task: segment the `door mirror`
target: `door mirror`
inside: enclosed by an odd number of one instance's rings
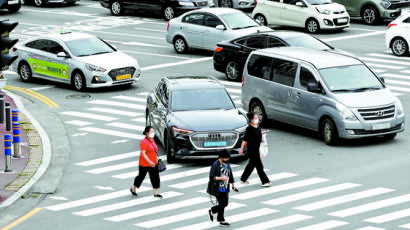
[[[294,5],[301,7],[305,7],[305,5],[301,2],[296,2],[296,4]]]
[[[321,93],[321,89],[319,83],[317,82],[313,83],[308,83],[308,87],[307,88],[309,92],[320,93]]]
[[[384,77],[379,77],[380,81],[384,84],[385,84],[385,80]]]
[[[69,58],[70,57],[67,53],[62,51],[62,52],[57,53],[57,57],[65,58]]]
[[[224,25],[218,25],[217,24],[216,29],[221,30],[225,30],[226,29]]]

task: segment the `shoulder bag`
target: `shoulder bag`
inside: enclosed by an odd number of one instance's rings
[[[157,151],[154,146],[149,139],[147,139],[153,148],[157,155],[158,167],[158,171],[161,172],[165,171],[166,170],[166,166],[164,162],[163,163],[162,159],[159,158]]]

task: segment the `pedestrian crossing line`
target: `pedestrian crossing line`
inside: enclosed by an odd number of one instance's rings
[[[294,208],[298,210],[308,211],[312,211],[324,208],[341,204],[353,201],[370,197],[387,193],[394,191],[394,190],[386,188],[383,188],[379,187],[381,188],[376,188],[363,191],[350,194],[333,198],[316,202],[311,203],[301,206]]]
[[[357,187],[361,186],[362,185],[351,183],[342,183],[344,184],[339,184],[326,187],[308,191],[290,195],[262,202],[263,204],[274,205],[280,205],[300,200],[308,198],[310,198],[322,195],[340,191]]]
[[[113,121],[119,119],[117,118],[106,116],[98,115],[94,114],[81,112],[71,111],[67,111],[65,112],[60,112],[60,114],[70,116],[80,117],[90,119],[106,121]]]
[[[321,183],[328,181],[328,179],[320,178],[309,178],[311,179],[307,179],[303,180],[275,186],[267,188],[260,189],[256,191],[252,191],[230,196],[234,199],[245,200],[257,197],[271,194],[279,192],[293,189],[302,187],[316,184]]]
[[[52,205],[44,208],[50,210],[55,211],[59,211],[91,204],[114,199],[130,195],[130,193],[129,189],[124,189],[126,190],[115,191],[117,192],[112,192],[100,195],[90,197],[78,200],[72,201],[67,202],[55,205]],[[143,192],[148,191],[153,189],[150,187],[146,187],[142,186],[139,188],[139,192]]]
[[[257,210],[242,213],[231,216],[230,216],[226,218],[228,222],[233,222],[235,223],[248,220],[251,219],[264,216],[275,213],[280,212],[277,210],[266,208],[262,208]],[[205,229],[212,228],[216,226],[215,224],[208,221],[183,227],[174,229],[172,230],[193,230],[191,229],[200,230]],[[227,208],[229,208],[231,204],[229,204]]]
[[[387,69],[398,70],[403,69],[406,67],[396,66],[386,65],[374,63],[367,63],[366,61],[366,65],[370,67],[382,68]]]
[[[393,95],[396,96],[400,96],[404,94],[392,92]]]
[[[241,93],[242,93],[240,89],[226,88],[226,90],[230,93],[235,93],[241,95]]]
[[[236,99],[240,98],[240,96],[232,95],[231,96],[232,99]]]
[[[147,102],[147,98],[135,97],[126,96],[118,95],[120,96],[115,96],[111,97],[111,98],[123,100],[138,102],[146,103]]]
[[[393,86],[389,85],[390,86],[386,87],[392,90],[394,90],[401,91],[410,92],[410,88],[408,88]]]
[[[402,70],[404,71],[399,71],[402,73],[410,74],[410,70]]]
[[[242,104],[241,100],[234,100],[234,103],[237,104],[235,105]]]
[[[122,107],[139,110],[144,110],[145,112],[146,106],[144,105],[136,104],[120,102],[105,100],[94,100],[92,101],[88,101],[87,103],[93,104],[104,105],[120,107]]]
[[[399,57],[391,55],[383,54],[374,53],[370,53],[365,55],[368,56],[377,57],[386,58],[398,60],[405,61],[405,60],[410,61],[410,58],[408,57]]]
[[[181,201],[171,203],[157,206],[145,209],[135,211],[119,215],[106,218],[104,219],[106,220],[114,222],[119,222],[127,220],[141,217],[168,211],[186,207],[196,205],[203,203],[209,202],[209,197],[195,197],[197,198],[193,198]]]
[[[93,127],[82,127],[84,128],[79,128],[79,130],[93,133],[104,134],[112,136],[128,138],[133,139],[141,140],[145,138],[145,136],[131,133],[117,131],[106,129],[99,128]]]
[[[326,230],[331,229],[349,224],[348,222],[333,220],[329,220],[331,221],[328,221],[312,225],[296,229],[297,230],[318,230],[318,229],[322,230]]]
[[[408,224],[407,224],[399,226],[399,227],[403,228],[410,229],[410,223]]]
[[[382,200],[365,204],[358,206],[338,211],[328,214],[332,216],[343,217],[347,217],[367,212],[387,207],[407,202],[410,202],[410,194],[406,194],[406,195],[399,196]]]
[[[113,165],[100,168],[93,169],[85,171],[87,173],[96,174],[100,174],[109,172],[116,171],[124,169],[133,168],[137,168],[138,166],[139,161],[131,161],[133,162],[128,162],[126,163]]]
[[[397,78],[401,79],[410,80],[410,76],[406,75],[393,74],[388,73],[380,75],[383,77],[392,78]]]
[[[67,121],[63,123],[74,125],[77,126],[84,126],[91,125],[94,123],[84,121],[74,120],[70,120],[72,121]]]
[[[313,218],[310,216],[300,214],[296,214],[294,215],[293,215],[268,221],[252,225],[248,225],[248,226],[237,229],[238,230],[243,230],[256,229],[260,230],[269,229],[276,227],[282,226],[302,221]]]
[[[140,151],[134,151],[136,152],[131,152],[127,153],[112,155],[113,156],[104,157],[86,161],[80,162],[75,164],[75,165],[82,166],[91,166],[104,163],[120,160],[128,158],[138,157],[140,153]]]
[[[365,227],[357,229],[355,230],[384,230],[386,229],[376,227],[368,226]]]
[[[239,88],[241,87],[241,83],[239,82],[234,82],[228,81],[220,80],[218,81],[225,85],[239,87]]]
[[[125,116],[134,117],[141,115],[143,113],[132,112],[128,111],[120,110],[106,108],[96,107],[92,107],[94,108],[89,108],[86,110],[97,112],[99,112],[113,114]]]
[[[142,123],[146,123],[146,120],[145,115],[144,117],[132,119],[132,121],[141,122]],[[145,114],[142,114],[139,116],[143,115]]]
[[[168,216],[163,218],[159,218],[144,222],[135,224],[133,225],[140,227],[147,228],[151,228],[163,226],[167,224],[170,224],[178,222],[196,218],[203,216],[207,216],[208,214],[209,206],[208,208],[204,208],[192,211],[174,215]],[[226,207],[225,211],[234,210],[239,208],[246,207],[246,205],[238,203],[233,202],[228,205],[228,207]]]
[[[91,216],[118,210],[130,207],[136,207],[140,205],[158,201],[160,201],[159,199],[153,196],[147,196],[141,198],[129,200],[117,203],[106,205],[99,207],[84,210],[80,211],[74,212],[72,214],[80,216]],[[163,200],[184,195],[185,194],[177,192],[169,191],[171,192],[166,192],[162,193],[163,197],[165,197],[161,200]],[[139,189],[135,190],[138,194],[139,190]],[[131,194],[128,190],[128,193],[131,197]]]
[[[135,171],[131,172],[124,173],[111,176],[111,177],[119,179],[127,179],[136,177],[138,173],[136,168]],[[179,168],[184,167],[187,165],[177,164],[169,164],[165,167],[167,167],[167,171],[170,170]],[[163,176],[161,174],[161,182]],[[145,182],[148,183],[150,182]],[[167,173],[166,171],[165,173]]]
[[[410,86],[410,82],[400,81],[395,80],[385,79],[385,82],[390,84],[387,85],[394,84],[398,84],[404,86]]]
[[[141,126],[129,124],[117,122],[112,122],[114,123],[109,123],[104,125],[114,127],[125,129],[128,129],[138,131],[144,131],[145,127],[146,126]]]
[[[373,72],[378,73],[383,73],[387,71],[388,70],[376,69],[372,69]]]
[[[400,219],[407,217],[410,217],[410,208],[408,209],[406,209],[389,213],[366,219],[363,221],[379,224],[384,223]]]
[[[372,58],[364,57],[360,57],[360,58],[362,61],[377,62],[387,63],[392,64],[401,65],[410,66],[410,62],[398,61],[388,60],[384,59]]]
[[[149,94],[149,92],[139,92],[141,93],[137,93],[137,95],[146,96],[150,95]]]

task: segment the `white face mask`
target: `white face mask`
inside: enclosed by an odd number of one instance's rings
[[[155,132],[153,132],[149,134],[150,139],[151,138],[154,138],[155,134]]]
[[[259,123],[259,119],[257,119],[253,120],[254,123],[257,124]]]

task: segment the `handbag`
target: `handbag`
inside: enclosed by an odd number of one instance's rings
[[[166,166],[164,162],[163,163],[162,159],[159,158],[157,150],[155,148],[151,142],[147,139],[155,151],[157,155],[157,159],[158,171],[161,172],[165,171],[166,170]]]
[[[209,180],[206,192],[207,193],[212,196],[216,196],[217,192],[216,186],[216,182],[212,180]]]
[[[262,136],[262,142],[259,149],[260,154],[261,158],[264,158],[268,156],[268,151],[267,136],[266,138],[267,134],[268,133],[263,133]]]

